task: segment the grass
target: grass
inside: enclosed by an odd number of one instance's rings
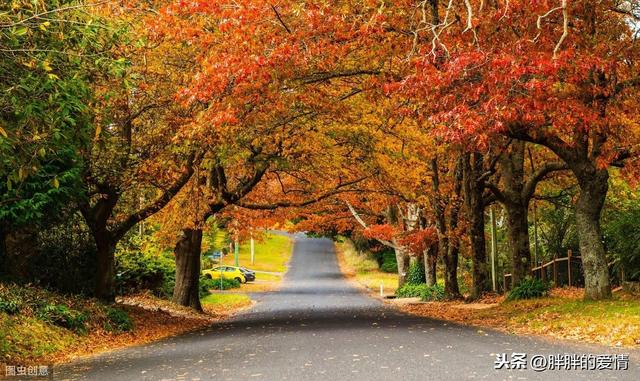
[[[218,318],[210,315],[199,314],[183,307],[184,311],[172,311],[171,314],[159,309],[155,298],[145,298],[134,305],[126,304],[105,305],[97,300],[76,295],[64,295],[32,286],[0,283],[0,302],[15,302],[19,311],[0,311],[0,362],[15,364],[30,362],[39,363],[55,363],[68,360],[77,356],[148,342],[212,324]],[[42,313],[48,310],[46,306],[58,306],[57,311],[63,308],[85,314],[86,319],[82,330],[66,328]],[[123,317],[133,323],[126,329],[119,330],[114,328],[122,327]],[[169,301],[161,301],[174,307]]]
[[[263,292],[272,290],[278,285],[287,269],[287,265],[292,255],[292,240],[287,236],[269,233],[264,233],[262,237],[254,241],[254,249],[255,255],[253,264],[251,264],[250,245],[248,241],[240,244],[239,251],[239,265],[252,269],[257,271],[256,276],[256,281],[241,285],[242,290],[248,292]],[[223,257],[222,264],[235,265],[234,255],[231,254]],[[265,274],[260,272],[268,272],[277,274]]]
[[[336,248],[338,260],[342,271],[348,276],[353,278],[368,289],[379,293],[380,284],[383,284],[385,294],[391,293],[395,293],[398,285],[398,278],[396,273],[386,273],[380,270],[376,261],[365,254],[359,254],[349,239],[343,239],[336,243]]]
[[[204,309],[208,311],[212,310],[213,312],[218,313],[225,311],[239,309],[251,305],[251,300],[248,295],[244,294],[220,293],[214,293],[200,299]]]
[[[251,265],[250,250],[250,244],[249,241],[240,243],[239,254],[239,265],[260,271],[281,273],[286,272],[287,264],[291,256],[292,243],[289,237],[270,233],[265,233],[260,240],[256,239],[254,247],[255,254],[254,263]],[[229,265],[235,265],[233,252],[224,258],[222,262]],[[258,278],[266,274],[257,274]]]
[[[490,327],[513,333],[542,335],[613,346],[638,347],[640,342],[640,299],[629,295],[617,294],[611,301],[582,301],[583,289],[553,289],[550,297],[516,301],[499,301],[491,304],[454,302],[442,302],[400,307],[405,311],[422,316],[434,317],[479,326]]]
[[[18,360],[28,358],[38,358],[47,356],[72,347],[77,340],[77,335],[73,332],[41,321],[36,318],[18,315],[10,316],[4,313],[0,313],[0,358],[6,361]]]

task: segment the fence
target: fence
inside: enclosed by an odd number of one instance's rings
[[[581,258],[580,256],[574,256],[571,250],[568,250],[567,257],[559,258],[555,258],[547,263],[543,263],[531,269],[531,276],[540,279],[553,282],[553,287],[571,286],[576,287],[584,287],[584,275]],[[612,286],[619,286],[624,277],[622,270],[618,271],[614,270],[613,261],[609,265],[609,270]],[[513,286],[512,278],[512,274],[504,274],[503,288],[505,292],[510,290]]]
[[[542,263],[536,267],[531,268],[531,275],[536,278],[546,281],[552,281],[554,287],[569,286],[579,287],[584,286],[584,280],[581,257],[572,255],[572,251],[568,250],[567,257],[559,258],[555,258],[546,263]],[[512,288],[512,274],[504,274],[504,290],[507,291]]]

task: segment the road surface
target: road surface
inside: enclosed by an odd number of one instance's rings
[[[529,358],[535,355],[564,354],[621,354],[629,351],[601,347],[552,342],[546,339],[519,337],[490,331],[480,332],[476,329],[438,321],[404,315],[367,296],[342,277],[336,261],[332,242],[327,239],[308,238],[297,234],[290,266],[280,291],[255,296],[258,302],[255,307],[209,329],[149,344],[82,359],[57,369],[56,379],[117,380],[321,380],[457,380],[470,379],[573,380],[640,380],[637,352],[631,353],[628,371],[545,371],[493,369],[497,354],[526,353]]]

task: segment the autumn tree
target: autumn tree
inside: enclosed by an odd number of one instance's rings
[[[507,232],[512,266],[512,282],[514,286],[530,274],[530,267],[532,262],[529,235],[529,204],[535,193],[538,183],[554,172],[568,168],[565,163],[554,161],[544,161],[537,169],[531,149],[527,150],[525,141],[514,140],[500,157],[499,162],[499,180],[503,186],[498,185],[493,182],[488,182],[487,185],[500,203],[504,206],[506,213]],[[527,158],[530,164],[526,166]]]
[[[97,267],[95,295],[103,300],[114,300],[114,254],[118,243],[132,227],[156,213],[171,200],[190,179],[202,155],[189,147],[189,140],[179,138],[176,133],[191,121],[193,110],[185,108],[175,101],[175,95],[185,80],[180,70],[190,70],[192,49],[173,46],[161,39],[151,41],[148,37],[134,38],[146,35],[143,22],[147,14],[146,6],[121,8],[118,4],[110,4],[100,10],[113,20],[128,25],[119,43],[112,51],[123,65],[118,71],[97,76],[94,80],[94,90],[97,98],[95,106],[99,111],[90,141],[81,152],[84,163],[82,179],[86,195],[80,200],[79,207],[95,241],[97,252]]]
[[[637,136],[633,115],[639,82],[636,61],[638,50],[632,25],[637,18],[637,2],[588,1],[575,4],[563,1],[558,4],[546,1],[531,2],[523,1],[504,3],[478,1],[450,2],[431,1],[424,9],[437,17],[423,21],[416,43],[419,54],[414,86],[430,86],[423,94],[433,107],[429,111],[447,136],[475,136],[481,139],[489,132],[546,146],[566,164],[578,181],[580,193],[576,202],[576,218],[580,239],[580,248],[585,274],[585,297],[589,299],[603,299],[611,296],[606,257],[601,238],[599,218],[607,191],[608,166],[623,165],[626,159],[634,155],[632,148]]]

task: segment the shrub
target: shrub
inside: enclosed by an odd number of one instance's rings
[[[200,296],[202,297],[208,295],[210,289],[223,290],[231,289],[240,287],[240,282],[233,279],[222,279],[222,283],[220,279],[213,279],[205,277],[200,277]]]
[[[396,295],[399,297],[420,297],[422,293],[428,287],[425,283],[419,284],[406,283],[396,291]]]
[[[132,293],[143,290],[149,290],[158,296],[165,297],[172,294],[175,280],[175,264],[173,260],[162,255],[150,254],[134,251],[121,251],[116,258],[116,289],[119,294],[125,294]]]
[[[638,242],[640,239],[640,206],[632,202],[627,202],[620,208],[612,211],[608,211],[605,215],[604,232],[605,240],[610,257],[613,261],[616,270],[623,270],[625,275],[625,280],[636,281],[640,281],[640,246]]]
[[[108,321],[105,327],[107,330],[112,331],[122,332],[129,331],[133,329],[133,323],[130,317],[127,312],[121,309],[112,307],[106,307],[106,314]]]
[[[414,262],[414,263],[410,265],[407,276],[406,282],[409,284],[422,284],[426,282],[426,278],[424,265],[418,262]]]
[[[550,288],[550,284],[539,279],[530,277],[526,277],[517,285],[511,290],[507,297],[507,300],[514,300],[527,299],[541,297],[546,296],[548,293]]]
[[[439,301],[445,299],[445,295],[444,286],[439,284],[434,284],[436,285],[426,287],[420,294],[421,300],[426,301]]]
[[[383,261],[381,267],[380,265],[380,270],[384,272],[390,273],[394,273],[397,272],[397,263],[396,258],[394,253],[388,251],[383,253]]]
[[[71,309],[65,305],[55,304],[46,304],[38,313],[39,319],[49,323],[81,333],[85,333],[86,331],[85,323],[87,319],[87,315],[79,311]]]
[[[17,302],[13,300],[0,300],[0,312],[2,312],[6,313],[10,315],[13,315],[19,312],[19,307]]]
[[[411,284],[407,283],[397,290],[396,295],[399,297],[420,297],[424,301],[444,300],[445,296],[444,287],[439,284],[433,286],[429,286],[424,283],[420,284]]]

